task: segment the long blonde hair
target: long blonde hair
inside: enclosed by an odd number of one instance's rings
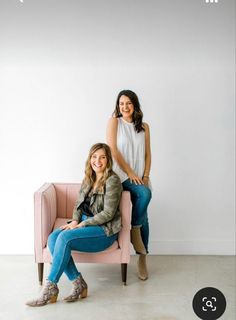
[[[92,187],[96,180],[96,174],[92,168],[90,163],[92,155],[99,149],[103,149],[105,153],[107,160],[107,164],[103,174],[103,177],[99,180],[97,188],[99,191],[103,190],[105,184],[107,179],[114,173],[112,169],[113,162],[110,148],[107,144],[103,143],[95,143],[91,148],[89,152],[88,159],[87,157],[85,168],[85,176],[83,180],[83,184],[84,183],[91,185]]]

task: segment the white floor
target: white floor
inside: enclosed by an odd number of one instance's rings
[[[0,256],[0,319],[13,320],[70,320],[74,319],[95,320],[120,320],[195,320],[199,319],[192,310],[192,299],[196,292],[204,287],[216,287],[225,295],[227,302],[227,308],[220,320],[232,320],[236,319],[235,306],[235,257],[213,256],[148,256],[150,278],[144,282],[137,279],[136,272],[136,265],[137,257],[133,256],[128,269],[128,279],[126,287],[122,285],[119,265],[81,264],[78,268],[82,273],[89,286],[89,294],[87,298],[71,304],[62,302],[61,298],[70,291],[70,282],[63,276],[59,283],[60,293],[57,303],[38,308],[30,308],[24,304],[26,300],[37,297],[41,289],[37,280],[37,267],[32,256]],[[50,265],[45,265],[45,276],[48,272]]]

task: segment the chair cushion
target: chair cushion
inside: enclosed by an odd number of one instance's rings
[[[114,241],[114,242],[111,246],[106,249],[106,250],[94,253],[90,253],[92,254],[95,254],[105,252],[107,253],[111,251],[117,250],[119,248],[118,241]],[[67,223],[68,219],[62,218],[57,218],[55,222],[53,230],[54,230]],[[83,254],[83,252],[82,252],[79,253]],[[87,252],[84,252],[85,253],[87,254]]]

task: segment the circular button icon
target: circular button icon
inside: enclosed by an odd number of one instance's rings
[[[225,297],[222,292],[215,288],[211,287],[207,287],[198,291],[195,295],[192,303],[193,309],[195,313],[200,319],[205,320],[216,320],[222,316],[225,311],[226,307],[226,301]]]

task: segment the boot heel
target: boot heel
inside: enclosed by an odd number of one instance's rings
[[[57,301],[57,297],[58,297],[56,294],[54,297],[53,295],[50,299],[50,303],[56,303]]]
[[[88,289],[86,288],[84,288],[80,295],[80,298],[86,298],[87,297]]]

